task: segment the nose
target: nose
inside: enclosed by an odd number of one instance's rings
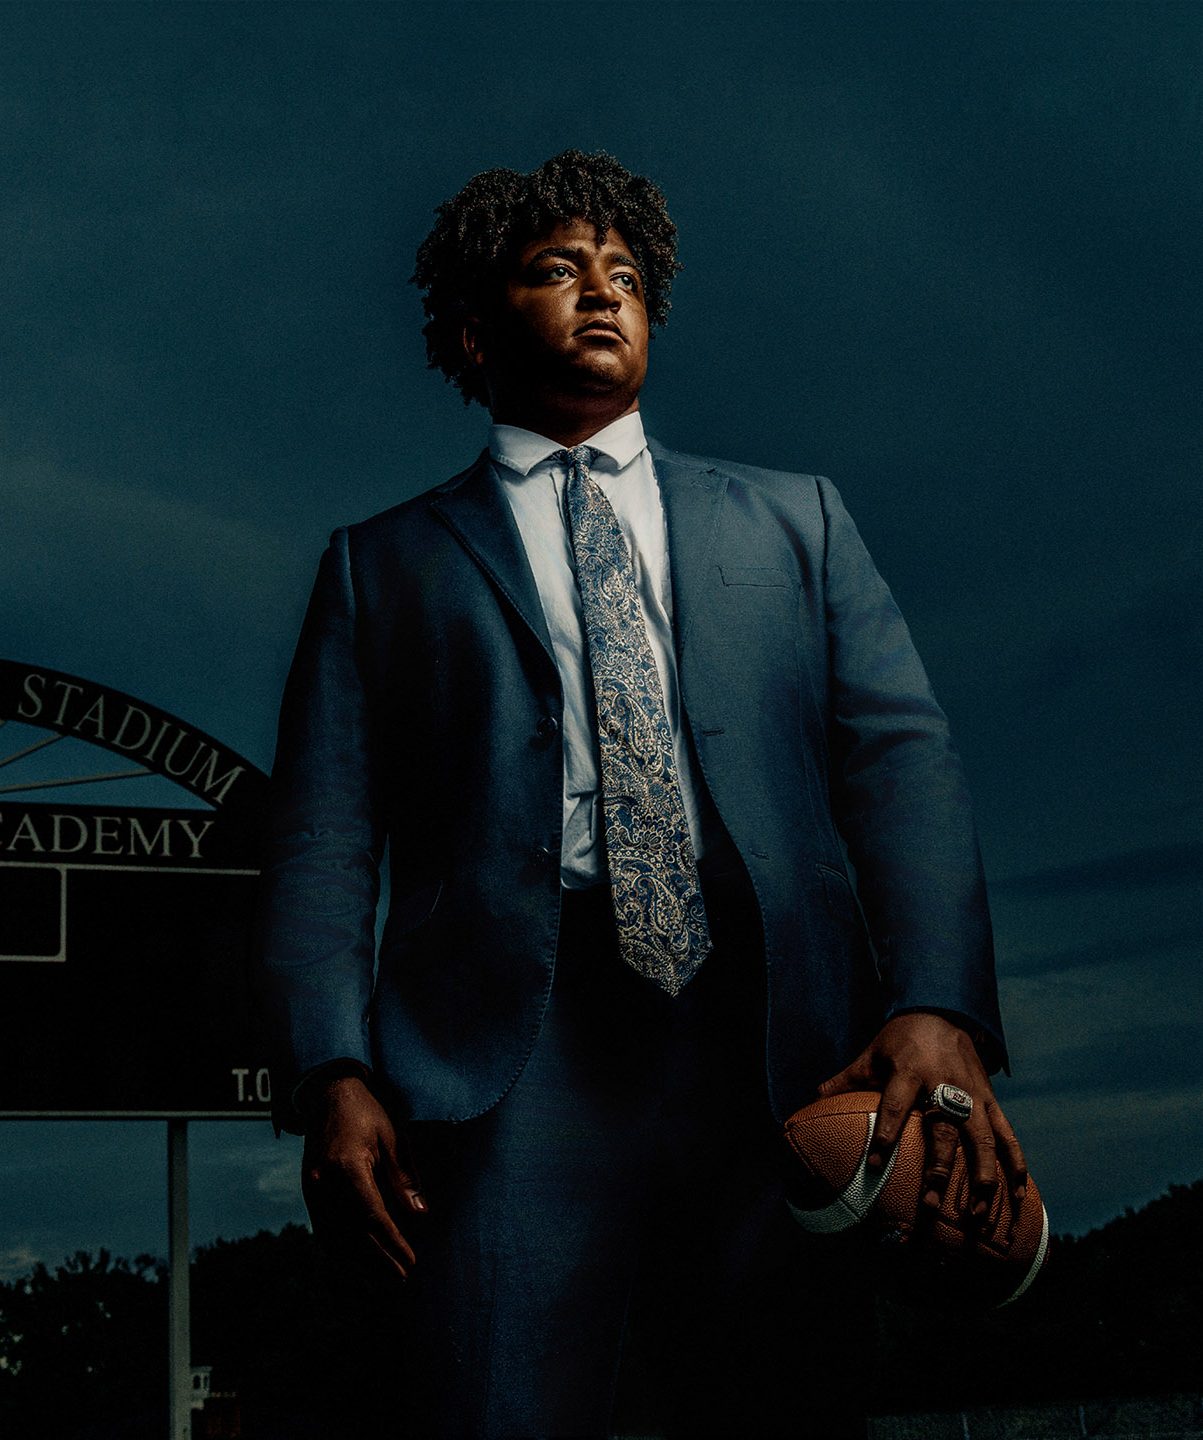
[[[623,291],[613,281],[608,272],[608,268],[599,264],[590,267],[583,277],[584,282],[580,294],[580,304],[587,308],[593,308],[617,310],[622,303]]]

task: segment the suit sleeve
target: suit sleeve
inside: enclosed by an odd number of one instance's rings
[[[256,997],[268,1040],[273,1073],[273,1119],[277,1127],[300,1133],[303,1122],[292,1101],[300,1081],[317,1069],[339,1060],[370,1069],[368,1014],[373,984],[376,906],[385,829],[374,761],[371,706],[357,652],[355,598],[348,533],[340,528],[323,556],[282,700],[261,882],[259,940],[255,963]]]
[[[826,525],[825,575],[832,727],[832,787],[837,823],[847,843],[886,990],[886,1018],[910,1010],[941,1010],[961,1020],[976,1035],[988,1069],[1007,1068],[1007,1059],[998,1004],[992,936],[983,871],[962,765],[905,623],[833,485],[818,480]]]

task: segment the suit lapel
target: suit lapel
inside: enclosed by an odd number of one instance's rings
[[[677,455],[649,439],[649,444],[665,508],[673,598],[674,629],[678,659],[683,655],[690,629],[708,584],[708,573],[716,535],[718,520],[727,486],[727,476],[693,458]]]
[[[434,492],[431,505],[490,578],[555,663],[538,591],[515,519],[485,450],[472,465]],[[728,477],[693,458],[678,455],[650,439],[648,443],[664,503],[672,584],[675,644],[680,658],[704,592]]]
[[[472,466],[436,490],[430,504],[503,594],[554,663],[554,656],[536,584],[513,513],[486,451],[482,452]]]

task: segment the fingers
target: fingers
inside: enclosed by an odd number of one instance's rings
[[[983,1108],[975,1105],[972,1115],[963,1124],[962,1133],[966,1148],[970,1181],[969,1188],[969,1211],[974,1220],[984,1220],[988,1218],[998,1184],[998,1163],[993,1131]]]
[[[939,1209],[956,1163],[958,1143],[965,1146],[967,1194],[963,1203],[970,1217],[981,1222],[989,1220],[1000,1183],[1000,1166],[1016,1202],[1023,1200],[1028,1178],[1024,1154],[995,1097],[968,1032],[939,1015],[927,1012],[906,1012],[887,1021],[873,1042],[849,1065],[817,1088],[822,1098],[862,1089],[882,1089],[866,1163],[869,1171],[880,1171],[898,1140],[911,1110],[923,1102],[936,1084],[944,1081],[963,1089],[975,1103],[968,1118],[962,1121],[940,1111],[924,1116],[925,1154],[921,1196],[925,1208]]]
[[[969,1119],[958,1123],[935,1110],[923,1116],[928,1155],[923,1176],[922,1198],[925,1207],[938,1208],[945,1194],[955,1161],[957,1144],[962,1141],[966,1148],[970,1215],[977,1220],[986,1220],[991,1213],[1000,1181],[1000,1165],[1015,1203],[1020,1203],[1026,1193],[1028,1175],[1025,1157],[1013,1130],[997,1100],[990,1094],[980,1099]]]
[[[1025,1196],[1028,1177],[1026,1159],[1015,1133],[997,1100],[992,1097],[985,1108],[995,1137],[997,1151],[1013,1195],[1016,1202],[1021,1202]]]
[[[960,1136],[957,1125],[950,1119],[935,1111],[924,1116],[924,1125],[926,1148],[926,1161],[921,1184],[922,1203],[929,1208],[938,1210],[951,1176]]]
[[[406,1278],[415,1260],[414,1252],[396,1225],[385,1204],[372,1174],[366,1170],[350,1171],[346,1176],[357,1198],[366,1236],[398,1270],[402,1278]]]
[[[355,1262],[385,1262],[398,1277],[405,1280],[416,1259],[413,1250],[393,1219],[377,1179],[378,1164],[366,1150],[358,1157],[304,1162],[301,1186],[316,1238],[323,1246],[341,1258]],[[396,1195],[413,1210],[426,1208],[412,1180],[402,1171],[394,1158],[391,1163]],[[387,1188],[393,1189],[392,1181],[386,1181]]]
[[[882,1093],[876,1116],[867,1162],[868,1169],[880,1170],[897,1142],[910,1111],[914,1107],[919,1088],[917,1078],[899,1070],[891,1076]]]
[[[416,1214],[426,1212],[427,1206],[417,1179],[409,1170],[401,1166],[394,1148],[389,1145],[384,1145],[381,1152],[380,1165],[384,1179],[389,1191],[403,1202],[409,1210]]]
[[[302,1189],[318,1241],[345,1261],[379,1269],[382,1262],[403,1279],[414,1263],[414,1252],[398,1226],[398,1219],[426,1212],[419,1184],[411,1169],[399,1164],[395,1126],[381,1103],[363,1083],[351,1076],[333,1080],[315,1098],[303,1158]]]

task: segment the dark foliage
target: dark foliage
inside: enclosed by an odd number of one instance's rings
[[[150,1256],[140,1256],[132,1263],[101,1250],[96,1258],[81,1251],[51,1272],[40,1263],[29,1276],[0,1286],[0,1433],[26,1440],[65,1440],[95,1436],[115,1440],[163,1431],[165,1423],[162,1399],[166,1390],[166,1286],[160,1283],[163,1271]]]
[[[884,1295],[878,1299],[878,1370],[874,1409],[892,1413],[1057,1400],[1077,1402],[1098,1397],[1199,1391],[1203,1382],[1203,1180],[1171,1187],[1167,1194],[1137,1212],[1131,1211],[1084,1237],[1055,1237],[1044,1272],[1026,1295],[1011,1306],[981,1314],[958,1314],[950,1332],[948,1316],[929,1308],[920,1310]],[[930,1352],[932,1335],[951,1333],[964,1364],[933,1368]]]
[[[240,1396],[244,1434],[251,1440],[346,1440],[395,1432],[395,1397],[388,1382],[395,1369],[397,1291],[386,1282],[342,1275],[318,1249],[305,1226],[288,1225],[277,1235],[266,1232],[231,1242],[220,1240],[197,1251],[192,1272],[193,1355],[196,1362],[213,1365],[213,1388]]]
[[[1175,1186],[1161,1199],[1079,1239],[1059,1237],[1044,1273],[1023,1300],[1002,1310],[973,1315],[920,1309],[884,1292],[879,1297],[873,1410],[888,1413],[1196,1391],[1203,1387],[1203,1185]],[[200,1248],[193,1265],[193,1356],[213,1368],[213,1389],[238,1393],[245,1440],[340,1440],[392,1433],[397,1325],[395,1290],[339,1275],[319,1254],[307,1229],[297,1226]],[[28,1277],[0,1286],[0,1433],[26,1440],[125,1440],[165,1430],[166,1289],[162,1269],[146,1256],[130,1264],[101,1252],[96,1260],[82,1252],[52,1272],[39,1265]],[[963,1361],[956,1366],[932,1366],[932,1336],[952,1336]]]

